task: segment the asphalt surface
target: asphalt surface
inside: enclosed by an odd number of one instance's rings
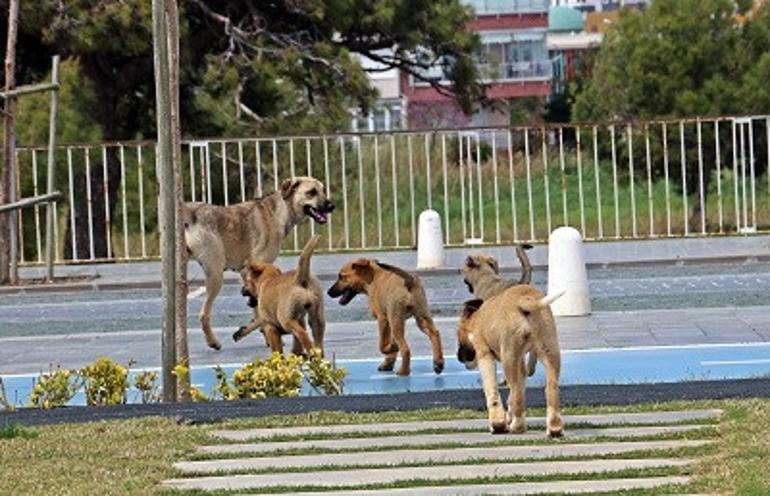
[[[232,418],[303,414],[322,411],[365,412],[390,411],[413,411],[434,408],[456,408],[485,410],[485,403],[482,390],[452,390],[380,395],[356,395],[328,397],[269,398],[257,400],[245,400],[179,404],[158,404],[93,407],[69,407],[50,410],[21,409],[15,412],[0,412],[0,424],[40,425],[126,419],[151,416],[164,416],[174,418],[181,423],[210,423]],[[744,379],[720,381],[697,381],[669,384],[615,385],[579,385],[562,387],[560,393],[562,406],[597,405],[622,405],[680,400],[763,398],[770,397],[770,379]],[[527,388],[526,401],[529,407],[546,406],[542,388]]]

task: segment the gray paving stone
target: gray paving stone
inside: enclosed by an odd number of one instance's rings
[[[310,471],[288,474],[284,473],[252,475],[237,475],[168,480],[162,484],[166,487],[184,490],[240,490],[280,486],[287,487],[303,487],[308,486],[323,487],[352,486],[368,484],[387,484],[409,480],[432,480],[465,479],[483,477],[539,476],[550,475],[586,473],[604,473],[630,469],[640,469],[660,467],[681,467],[693,463],[688,459],[658,458],[630,460],[623,459],[566,461],[528,463],[509,463],[485,465],[472,464],[468,465],[454,465],[427,467],[411,467],[363,469],[344,471],[335,470],[314,472]]]
[[[287,456],[247,458],[181,462],[174,464],[175,469],[188,473],[208,473],[264,470],[279,467],[283,469],[307,469],[327,467],[382,465],[398,465],[428,463],[442,464],[484,459],[491,461],[533,459],[580,456],[593,457],[600,455],[618,454],[646,450],[665,450],[703,446],[710,441],[690,440],[677,440],[675,441],[619,442],[583,444],[560,444],[512,446],[426,450],[422,449],[322,454]]]
[[[466,496],[499,495],[556,494],[568,493],[575,494],[601,492],[610,492],[635,489],[645,489],[671,485],[682,485],[690,482],[690,478],[681,476],[669,476],[671,477],[636,478],[601,480],[576,480],[503,484],[464,485],[452,486],[437,486],[376,490],[359,490],[335,491],[335,496],[412,496],[429,494],[433,496]],[[295,493],[284,493],[288,496],[318,496],[318,492],[297,492]]]
[[[464,419],[433,421],[428,422],[424,421],[389,423],[314,426],[228,430],[218,430],[211,432],[212,436],[235,441],[242,441],[258,439],[265,439],[276,436],[301,436],[305,435],[355,433],[410,432],[430,429],[477,430],[487,430],[487,419],[480,419]],[[627,425],[660,424],[698,420],[718,417],[723,411],[716,409],[696,410],[657,412],[625,413],[586,415],[565,415],[563,419],[566,425],[577,424],[597,426],[627,424]],[[542,416],[527,419],[528,426],[544,426],[545,420]]]
[[[399,448],[442,445],[449,443],[467,445],[509,441],[513,444],[522,440],[544,440],[544,431],[531,431],[523,434],[493,435],[486,432],[478,432],[443,434],[427,434],[407,436],[392,436],[361,438],[331,439],[300,441],[244,443],[202,446],[198,448],[198,452],[207,454],[266,453],[279,450],[312,448],[333,450],[354,449]],[[704,427],[699,425],[607,428],[570,429],[567,423],[566,439],[580,439],[599,436],[613,438],[638,437],[651,436],[696,430]]]

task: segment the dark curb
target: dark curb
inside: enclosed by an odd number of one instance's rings
[[[454,408],[484,410],[485,403],[482,391],[474,389],[374,395],[354,395],[338,397],[271,398],[256,400],[220,401],[198,403],[174,404],[125,405],[101,407],[69,407],[51,410],[23,409],[13,412],[0,412],[0,425],[16,423],[29,426],[68,423],[76,423],[158,416],[172,417],[183,423],[210,423],[232,418],[294,415],[322,411],[365,412],[426,410],[432,408]],[[680,400],[734,399],[741,398],[770,398],[770,378],[712,381],[697,381],[678,383],[639,384],[625,385],[585,385],[563,386],[561,390],[561,403],[565,406],[625,405]],[[545,405],[542,388],[527,388],[527,405],[538,407]]]

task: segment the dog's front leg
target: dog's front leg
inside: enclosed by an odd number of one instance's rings
[[[395,343],[392,338],[390,326],[386,317],[382,315],[377,316],[379,336],[379,348],[381,353],[385,355],[383,362],[378,367],[378,371],[391,371],[393,370],[399,348]]]
[[[260,326],[259,320],[256,317],[244,326],[241,326],[232,336],[233,340],[237,342],[244,338]]]
[[[389,312],[388,318],[394,339],[398,347],[401,357],[401,364],[396,374],[400,376],[405,376],[410,375],[411,351],[405,337],[405,316],[396,312]]]
[[[506,417],[506,413],[503,408],[497,384],[496,375],[496,362],[494,357],[488,353],[478,358],[478,366],[480,371],[488,412],[490,429],[492,433],[503,433],[507,431]]]

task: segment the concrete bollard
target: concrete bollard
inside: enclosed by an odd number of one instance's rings
[[[566,291],[565,295],[555,301],[551,306],[553,314],[557,316],[579,316],[591,314],[587,274],[581,232],[571,227],[560,227],[553,231],[549,237],[548,254],[548,295]]]
[[[417,268],[421,269],[442,267],[445,263],[445,259],[441,221],[439,214],[434,210],[425,210],[419,215],[419,219],[417,251]]]

